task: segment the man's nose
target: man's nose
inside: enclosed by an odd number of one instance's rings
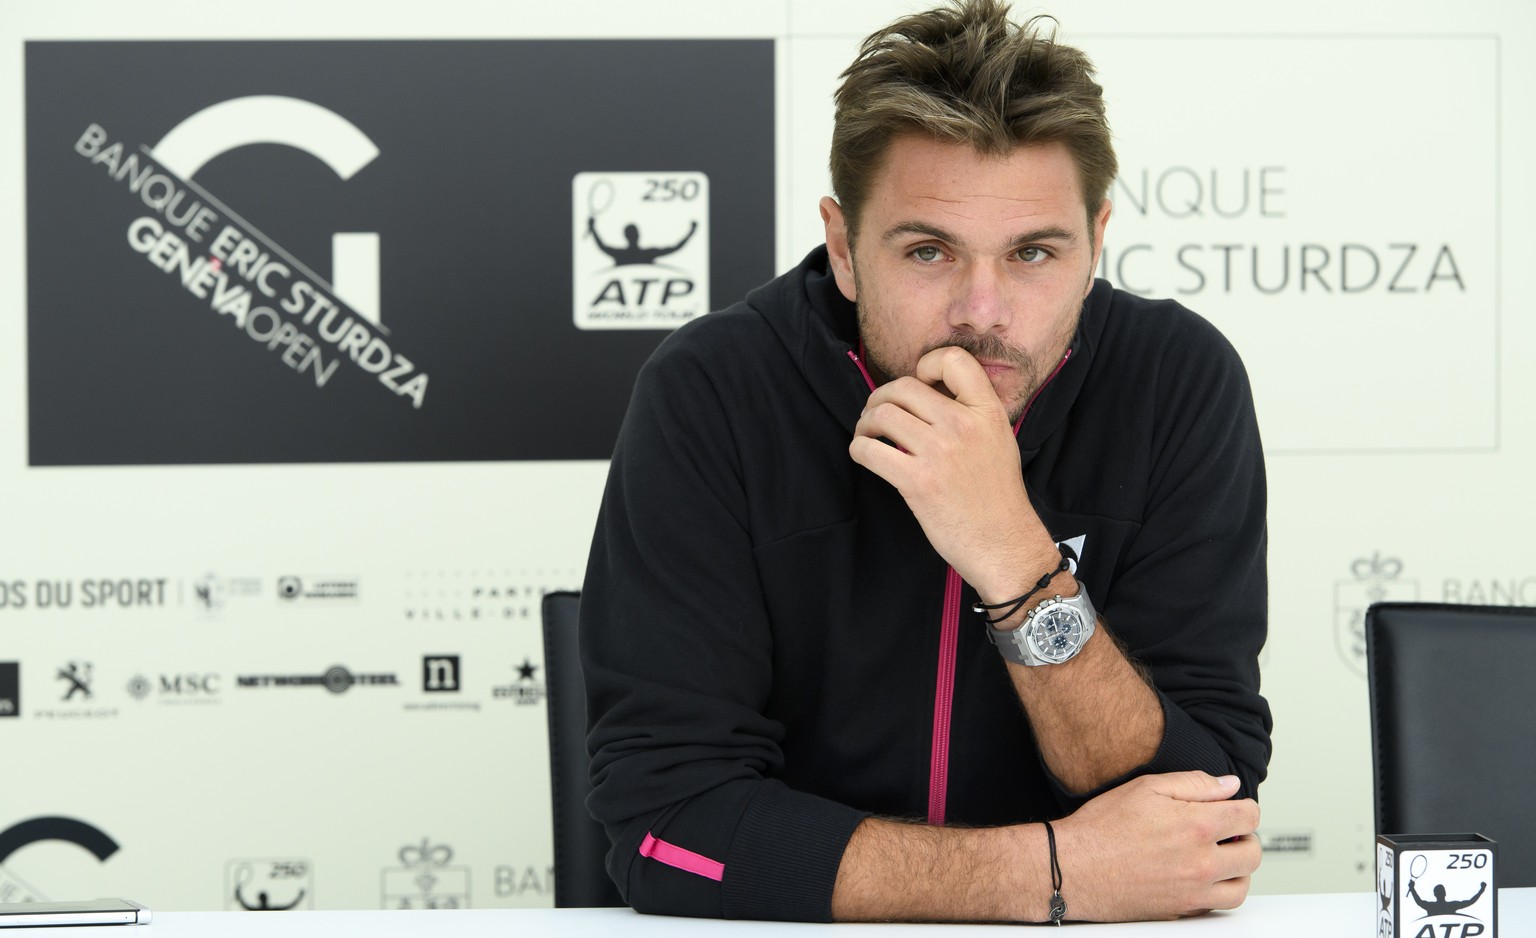
[[[958,279],[956,295],[952,299],[949,316],[951,329],[980,333],[1005,330],[1011,321],[1011,308],[1008,295],[1006,273],[996,263],[975,263],[968,266],[964,276]]]

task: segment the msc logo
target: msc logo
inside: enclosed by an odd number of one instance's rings
[[[439,655],[423,657],[423,691],[428,692],[457,692],[461,690],[460,677],[460,655]]]
[[[136,700],[144,700],[157,691],[162,703],[179,702],[210,701],[218,696],[220,689],[220,675],[216,673],[188,673],[158,675],[158,684],[142,674],[136,674],[130,681],[128,687],[129,694]]]
[[[325,164],[345,182],[380,155],[373,141],[351,122],[324,107],[302,99],[280,96],[250,96],[223,101],[198,111],[170,130],[152,149],[161,163],[183,179],[189,179],[215,158],[246,145],[268,143],[287,145],[313,156]],[[359,316],[380,326],[379,234],[373,231],[332,234],[332,291],[351,306]],[[251,252],[250,261],[256,261],[257,246],[246,240],[237,249]],[[231,264],[246,261],[230,257]],[[310,272],[312,280],[322,280]]]
[[[180,674],[159,676],[159,689],[161,694],[172,695],[213,695],[219,692],[219,675],[215,673],[184,673]]]

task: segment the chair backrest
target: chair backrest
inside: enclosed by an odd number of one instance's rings
[[[586,745],[587,727],[584,685],[578,650],[579,592],[550,592],[543,597],[542,610],[549,735],[555,878],[555,906],[560,908],[621,906],[625,904],[606,871],[603,860],[610,846],[604,829],[589,814],[584,803],[590,791],[589,756]]]
[[[1536,608],[1416,603],[1378,603],[1366,615],[1366,640],[1371,700],[1376,829],[1378,834],[1481,833],[1497,841],[1496,886],[1504,887],[1536,886],[1536,729]]]

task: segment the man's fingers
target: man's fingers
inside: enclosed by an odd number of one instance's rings
[[[1261,854],[1256,837],[1247,837],[1240,840],[1214,847],[1215,855],[1204,868],[1207,878],[1187,884],[1192,891],[1184,898],[1187,906],[1180,916],[1200,915],[1211,910],[1236,908],[1246,899],[1251,883],[1251,875],[1259,866]]]
[[[1259,865],[1262,854],[1257,836],[1258,806],[1252,799],[1235,798],[1239,780],[1191,771],[1141,776],[1095,797],[1062,821],[1063,865],[1073,864],[1067,873],[1101,884],[1090,918],[1114,921],[1196,915],[1240,905],[1248,893],[1249,879]]]
[[[1223,802],[1189,802],[1185,804],[1183,814],[1191,832],[1203,843],[1226,845],[1236,845],[1245,838],[1251,839],[1258,826],[1259,812],[1257,803],[1250,799],[1242,799]]]
[[[1216,777],[1200,771],[1185,771],[1144,777],[1154,790],[1161,794],[1184,801],[1199,802],[1223,801],[1231,798],[1239,789],[1239,781],[1235,775]]]
[[[954,408],[956,404],[952,398],[942,390],[924,383],[911,376],[906,376],[889,381],[872,392],[865,406],[865,413],[883,404],[893,404],[930,424],[941,423],[946,408]]]
[[[1259,808],[1257,802],[1250,799],[1239,799],[1219,805],[1219,824],[1216,834],[1217,841],[1228,841],[1237,838],[1251,838],[1257,828],[1259,820]]]
[[[1241,838],[1217,845],[1216,849],[1218,858],[1217,881],[1249,877],[1259,866],[1262,859],[1262,849],[1257,836],[1246,835]]]
[[[855,436],[867,436],[873,438],[885,437],[909,452],[918,453],[922,451],[919,445],[924,434],[932,426],[932,420],[925,418],[922,413],[916,413],[909,401],[893,399],[893,395],[882,395],[878,397],[872,396],[854,429]],[[924,389],[931,395],[930,389]]]
[[[999,404],[997,395],[985,370],[971,354],[957,347],[947,346],[928,352],[918,360],[914,373],[918,379],[929,385],[942,384],[960,402],[969,406],[978,407]]]
[[[1240,906],[1249,892],[1252,874],[1259,865],[1259,852],[1256,841],[1250,849],[1245,845],[1243,850],[1235,851],[1236,844],[1224,846],[1217,864],[1219,877],[1203,888],[1197,903],[1203,909],[1231,909]]]
[[[914,445],[919,441],[924,430],[928,428],[929,424],[897,404],[887,402],[874,405],[865,410],[854,428],[854,435],[877,439],[883,437],[909,452],[915,452]]]
[[[893,446],[872,437],[859,435],[854,437],[849,447],[850,456],[854,462],[870,470],[893,485],[897,484],[897,479],[901,478],[912,457]]]
[[[1206,906],[1207,910],[1214,909],[1226,910],[1236,908],[1242,904],[1246,898],[1250,885],[1250,876],[1242,876],[1216,883],[1211,888]]]

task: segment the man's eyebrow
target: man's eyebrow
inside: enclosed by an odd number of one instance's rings
[[[1078,237],[1076,232],[1057,226],[1049,226],[1025,232],[1014,239],[1012,244],[1019,245],[1044,241],[1054,241],[1072,243],[1077,241]]]
[[[903,235],[914,234],[932,237],[951,244],[958,244],[963,243],[958,237],[938,227],[919,221],[906,221],[894,225],[885,231],[882,241],[889,242],[895,240]]]
[[[882,239],[886,243],[896,240],[904,235],[914,234],[929,237],[962,247],[965,242],[957,236],[939,227],[920,221],[908,221],[896,224],[887,229]],[[1021,233],[1010,240],[1010,247],[1014,249],[1029,244],[1053,241],[1073,244],[1077,239],[1076,233],[1059,226],[1047,226]]]

